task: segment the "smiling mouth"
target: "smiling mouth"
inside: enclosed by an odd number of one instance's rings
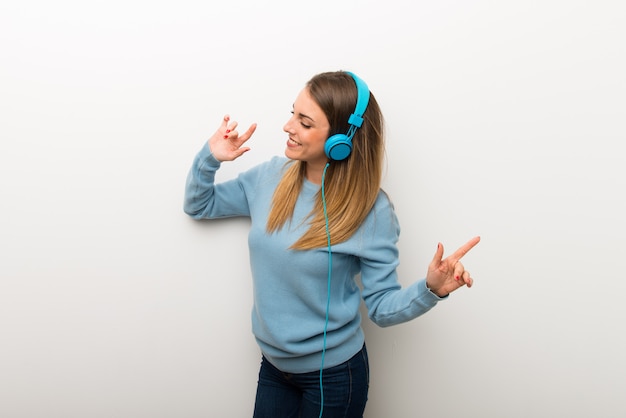
[[[293,144],[297,145],[301,145],[300,143],[296,141],[291,138],[289,138],[288,141]]]

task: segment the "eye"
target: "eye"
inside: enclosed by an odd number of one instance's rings
[[[301,117],[300,122],[301,126],[306,129],[310,129],[311,127],[311,125],[309,125],[305,124],[302,120],[302,119]],[[292,114],[293,115],[295,114],[293,110],[289,112]]]

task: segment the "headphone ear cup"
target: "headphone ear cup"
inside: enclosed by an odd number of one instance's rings
[[[352,145],[350,140],[347,135],[343,134],[336,134],[327,139],[325,146],[325,152],[328,158],[333,160],[338,161],[342,160],[348,157],[352,149]]]

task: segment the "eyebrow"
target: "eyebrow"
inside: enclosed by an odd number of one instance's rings
[[[308,119],[313,122],[315,122],[315,120],[309,116],[300,112],[298,114],[299,117]],[[294,105],[292,105],[292,109],[294,109]]]

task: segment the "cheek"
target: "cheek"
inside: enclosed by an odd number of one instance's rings
[[[311,139],[311,144],[312,148],[316,148],[314,149],[318,151],[320,150],[323,152],[326,140],[327,140],[327,136],[325,135],[318,134],[314,136],[316,137]]]

